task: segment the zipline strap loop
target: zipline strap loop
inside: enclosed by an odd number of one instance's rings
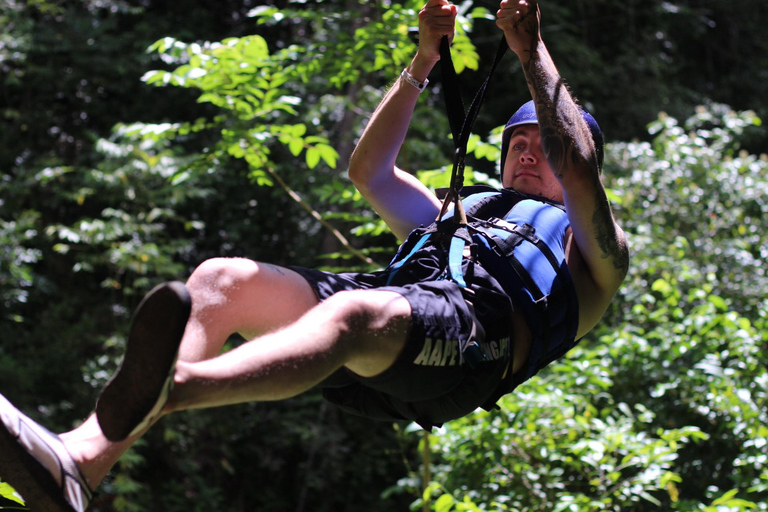
[[[462,225],[467,225],[466,215],[460,200],[460,193],[463,186],[465,161],[468,141],[472,128],[477,117],[492,75],[508,48],[505,37],[502,36],[494,61],[488,74],[476,94],[466,114],[458,80],[451,56],[448,38],[444,36],[441,41],[440,48],[442,77],[445,103],[455,147],[454,159],[449,192],[445,198],[437,221],[441,219],[446,212],[449,204],[453,201],[455,206],[453,220]]]

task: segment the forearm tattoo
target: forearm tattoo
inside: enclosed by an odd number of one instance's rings
[[[281,267],[278,266],[273,264],[266,263],[265,265],[272,270],[276,272],[281,275],[285,276],[286,274]]]
[[[516,32],[520,27],[529,17],[538,15],[537,14],[537,10],[535,9],[530,9],[529,11],[524,14],[512,25]]]
[[[588,169],[594,182],[595,198],[595,208],[592,218],[592,227],[595,239],[603,258],[610,258],[613,266],[616,270],[626,274],[628,267],[628,248],[616,225],[605,191],[600,180],[600,171],[594,142],[589,128],[581,121],[582,115],[568,90],[566,85],[549,58],[543,58],[539,52],[538,34],[532,33],[530,58],[524,68],[529,87],[536,98],[537,105],[544,108],[537,108],[542,148],[550,167],[557,178],[562,182],[566,174],[576,169]]]
[[[629,249],[626,240],[619,234],[609,203],[602,185],[597,184],[596,189],[598,192],[595,209],[592,219],[593,228],[596,241],[604,259],[609,258],[614,268],[624,276],[627,274],[629,266]]]
[[[559,75],[551,62],[540,58],[538,51],[533,50],[525,71],[529,86],[537,99],[537,105],[544,107],[537,110],[542,146],[549,165],[557,177],[562,180],[566,172],[575,166],[582,167],[586,165],[598,172],[595,147],[588,127],[581,121],[581,113],[571,96],[564,81]]]

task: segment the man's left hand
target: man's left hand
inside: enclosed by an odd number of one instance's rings
[[[509,47],[514,52],[521,57],[526,53],[532,51],[540,39],[539,29],[540,23],[540,14],[537,0],[502,0],[497,15],[496,25],[503,30]]]

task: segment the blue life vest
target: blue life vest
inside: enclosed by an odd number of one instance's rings
[[[468,220],[468,226],[461,226],[452,220],[453,212],[446,213],[440,221],[426,228],[416,231],[402,247],[387,269],[391,278],[404,263],[423,246],[430,243],[441,243],[448,253],[448,267],[446,277],[464,288],[467,284],[462,273],[462,260],[467,254],[466,248],[470,248],[474,259],[495,279],[527,321],[533,339],[525,371],[507,377],[490,401],[492,406],[499,397],[507,393],[575,346],[578,324],[578,302],[574,285],[565,260],[565,234],[570,225],[564,206],[539,197],[524,194],[511,190],[499,190],[488,187],[465,187],[470,194],[462,200]]]

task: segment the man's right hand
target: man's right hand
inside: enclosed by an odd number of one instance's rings
[[[455,21],[457,14],[457,7],[447,0],[429,0],[419,13],[419,42],[418,57],[433,64],[440,60],[440,42],[443,36],[448,36],[450,42],[453,39],[455,30]]]

